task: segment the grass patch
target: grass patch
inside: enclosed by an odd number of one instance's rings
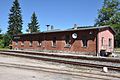
[[[120,48],[115,48],[115,51],[120,51]]]
[[[120,48],[115,48],[115,50],[116,54],[120,54]]]
[[[8,48],[1,48],[0,46],[0,50],[11,50]]]

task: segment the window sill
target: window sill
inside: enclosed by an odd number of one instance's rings
[[[41,45],[36,46],[39,47],[41,47]]]
[[[69,44],[67,44],[63,47],[66,48],[71,48],[71,45]]]
[[[53,45],[52,48],[56,48],[56,45]]]
[[[25,45],[20,45],[23,46]]]
[[[87,46],[83,46],[82,48],[87,48]]]

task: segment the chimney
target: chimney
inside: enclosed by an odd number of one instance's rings
[[[54,28],[53,24],[52,26],[51,24],[51,30],[55,29]]]
[[[47,27],[47,32],[49,30],[49,26],[51,25],[46,25]]]
[[[74,29],[77,29],[77,24],[74,24]]]

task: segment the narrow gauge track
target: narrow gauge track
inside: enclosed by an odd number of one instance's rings
[[[120,59],[119,58],[115,58],[103,57],[98,57],[88,56],[90,57],[77,55],[68,54],[64,53],[66,54],[56,54],[58,53],[55,54],[51,53],[39,52],[35,52],[31,51],[33,52],[29,51],[25,51],[11,50],[0,50],[2,52],[9,52],[20,53],[24,54],[22,53],[27,54],[37,55],[48,56],[59,57],[66,58],[77,59],[81,59],[85,60],[83,59],[88,60],[94,60],[98,61],[109,62],[120,63]]]
[[[8,51],[4,50],[0,50],[0,54],[9,55],[20,57],[30,58],[33,59],[37,59],[47,61],[57,62],[62,63],[76,65],[84,66],[89,67],[101,68],[102,69],[104,67],[108,67],[110,71],[111,70],[120,71],[120,59],[116,59],[116,58],[114,59],[112,58],[92,57],[81,56],[73,55],[57,54],[48,53],[36,52],[20,51],[16,51],[6,50]]]
[[[65,70],[50,68],[37,66],[33,66],[29,65],[18,64],[10,63],[0,62],[0,66],[9,67],[23,69],[29,70],[40,71],[48,72],[60,74],[72,75],[76,76],[80,76],[90,78],[103,80],[107,80],[111,79],[118,80],[120,79],[120,76],[119,75],[105,74],[99,74],[101,73],[97,74],[99,73],[95,73],[80,71],[75,71]]]

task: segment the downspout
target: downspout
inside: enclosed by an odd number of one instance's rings
[[[98,47],[99,44],[97,43],[99,42],[98,37],[99,29],[97,29],[96,41],[96,56],[99,56]]]
[[[44,42],[43,47],[43,51],[45,51],[46,43],[46,39],[45,41],[46,35],[47,34],[43,33],[44,38],[43,41]]]

